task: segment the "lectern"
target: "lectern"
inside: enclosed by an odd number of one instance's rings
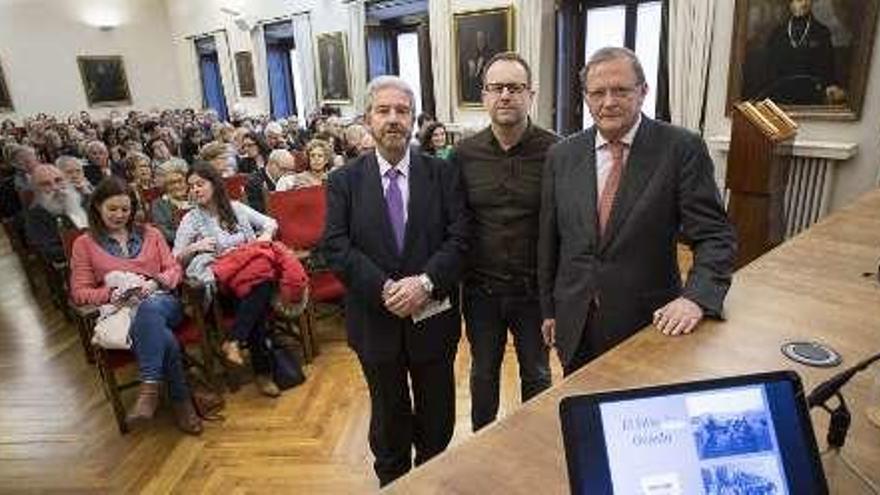
[[[742,267],[782,242],[785,230],[784,199],[792,143],[798,127],[785,113],[768,99],[756,104],[744,102],[736,104],[732,116],[732,134],[726,174],[726,185],[729,191],[728,214],[737,231],[738,249],[736,268]]]

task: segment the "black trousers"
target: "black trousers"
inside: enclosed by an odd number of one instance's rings
[[[382,487],[409,471],[413,465],[412,450],[415,446],[415,465],[422,464],[446,448],[452,437],[455,420],[455,387],[452,361],[447,359],[423,363],[408,363],[402,355],[398,362],[378,363],[368,363],[361,360],[361,366],[370,391],[371,403],[371,416],[369,436],[369,443],[375,458],[374,468]]]
[[[590,307],[578,345],[571,359],[568,363],[563,363],[563,376],[566,377],[573,373],[600,355],[605,351],[603,344],[598,341],[595,330],[595,308],[591,302]]]
[[[263,282],[254,286],[249,293],[240,299],[235,299],[233,296],[225,301],[225,305],[234,308],[235,318],[231,332],[231,338],[246,346],[250,349],[252,367],[255,374],[268,374],[271,368],[266,341],[267,334],[266,321],[275,291],[275,282]]]

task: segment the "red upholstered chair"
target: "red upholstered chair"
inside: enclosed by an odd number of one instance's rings
[[[235,174],[235,175],[225,178],[225,183],[229,200],[240,201],[245,195],[245,188],[248,178],[248,174]]]
[[[125,382],[120,381],[117,374],[136,363],[134,354],[126,350],[107,350],[91,343],[98,309],[91,306],[73,306],[79,316],[79,325],[80,336],[88,360],[96,364],[105,394],[110,403],[120,432],[124,434],[130,430],[126,421],[126,412],[121,397],[122,391],[139,385],[138,379]],[[185,316],[181,323],[175,330],[175,337],[180,345],[184,367],[200,367],[209,379],[213,378],[214,366],[213,355],[210,351],[209,343],[206,337],[204,315],[201,309],[201,302],[204,298],[203,288],[191,285],[182,284],[180,295],[183,306],[197,308],[193,311],[184,312],[193,316]],[[85,230],[71,230],[62,232],[62,239],[64,243],[65,253],[69,260],[73,243]],[[201,359],[196,359],[191,352],[192,348],[198,348]]]
[[[305,312],[306,319],[303,323],[309,326],[312,338],[314,334],[315,303],[338,303],[345,294],[345,287],[334,274],[320,266],[321,262],[313,255],[312,250],[316,248],[322,236],[326,219],[326,195],[324,186],[313,187],[269,193],[267,204],[267,213],[278,221],[279,226],[278,235],[279,240],[291,248],[303,260],[308,272],[310,296]],[[314,346],[317,354],[317,342]]]

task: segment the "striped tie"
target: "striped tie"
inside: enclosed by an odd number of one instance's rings
[[[614,141],[607,144],[611,153],[612,161],[612,165],[599,198],[598,205],[598,216],[600,231],[600,235],[604,235],[619,186],[625,164],[624,161],[624,150],[625,144],[618,141]]]

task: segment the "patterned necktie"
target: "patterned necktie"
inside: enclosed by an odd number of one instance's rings
[[[385,194],[385,198],[388,214],[394,234],[398,252],[402,252],[403,248],[405,227],[403,197],[398,183],[398,179],[402,174],[397,168],[391,168],[384,174],[389,182]]]
[[[618,141],[614,141],[607,144],[611,153],[612,160],[612,164],[600,196],[598,202],[598,216],[600,231],[600,235],[604,235],[605,231],[619,186],[623,171],[624,165],[624,150],[625,144]]]

